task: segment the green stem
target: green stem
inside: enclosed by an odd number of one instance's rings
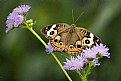
[[[87,76],[83,76],[83,80],[81,81],[87,81]]]
[[[76,70],[77,74],[80,76],[81,80],[83,76],[81,75],[83,74],[79,73],[81,72]]]
[[[56,61],[59,65],[66,76],[69,80],[69,81],[73,81],[72,80],[66,71],[63,67],[61,63],[53,52],[51,52],[52,56],[54,57]]]
[[[87,81],[87,78],[93,65],[93,63],[91,62],[89,62],[89,66],[88,66],[86,71],[85,72],[83,76],[83,80],[81,81]]]
[[[68,79],[69,81],[73,81],[72,80],[68,74],[63,67],[61,63],[54,53],[52,51],[51,53],[52,55],[58,64],[61,68],[64,73]],[[37,38],[41,41],[44,46],[46,46],[46,44],[41,38],[32,28],[31,26],[30,28],[28,28]]]
[[[87,76],[85,74],[83,75],[79,72],[81,71],[76,71],[77,73],[80,77],[82,81],[87,81]]]
[[[32,28],[31,26],[30,28],[28,28],[37,38],[41,41],[44,46],[46,46],[46,44],[41,38]]]
[[[93,64],[91,63],[89,63],[89,67],[87,69],[85,76],[88,76],[90,72],[91,68]]]

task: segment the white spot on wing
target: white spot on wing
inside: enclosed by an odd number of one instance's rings
[[[46,31],[48,28],[49,27],[46,27]]]
[[[90,37],[93,38],[95,36],[91,33],[90,32]]]
[[[51,29],[55,28],[56,26],[56,24],[54,24]]]
[[[50,32],[53,31],[54,31],[55,35],[54,33],[55,36],[57,34],[57,30],[52,29],[56,27],[56,24],[54,24],[47,33],[47,36],[50,36]]]

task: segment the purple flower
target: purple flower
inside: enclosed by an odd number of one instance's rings
[[[69,59],[66,59],[66,62],[64,62],[64,69],[69,70],[79,70],[83,69],[84,64],[88,63],[88,60],[82,57],[82,56],[79,56],[75,57],[71,57],[70,61]]]
[[[84,50],[83,51],[81,54],[84,58],[96,58],[96,55],[99,53],[97,51],[92,49],[93,48],[87,48]]]
[[[20,14],[22,14],[22,15],[26,12],[28,12],[31,7],[28,5],[22,5],[18,7],[13,10],[13,12]]]
[[[107,48],[106,45],[100,44],[101,45],[95,44],[97,45],[92,48],[92,49],[98,52],[100,55],[105,56],[108,58],[110,58],[110,53],[108,52],[109,50],[108,46]]]
[[[54,49],[50,43],[49,41],[48,44],[44,47],[46,48],[46,52],[49,53],[53,51]]]
[[[93,62],[94,67],[97,66],[101,65],[100,64],[99,60],[97,59],[93,59],[92,64]]]
[[[110,53],[108,52],[109,50],[110,49],[105,46],[107,45],[99,44],[100,45],[96,44],[97,45],[91,48],[87,48],[84,50],[83,51],[81,54],[84,56],[82,57],[89,58],[97,58],[98,54],[102,55],[103,56],[107,56],[105,57],[110,58]]]
[[[29,11],[29,10],[31,7],[27,5],[22,5],[14,9],[12,13],[11,13],[7,16],[6,25],[7,26],[6,31],[7,32],[14,28],[15,27],[17,27],[22,24],[22,23],[24,19],[24,13],[28,11]]]
[[[12,27],[17,27],[23,22],[24,18],[24,16],[23,15],[19,15],[15,13],[10,13],[8,17],[7,16],[6,25],[8,28],[6,30],[7,33],[10,29],[11,30]]]

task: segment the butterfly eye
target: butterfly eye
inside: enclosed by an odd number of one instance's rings
[[[60,36],[56,36],[54,40],[54,42],[59,42],[61,38]]]
[[[51,30],[50,35],[53,35],[54,33],[54,31],[52,31]]]
[[[68,47],[72,49],[73,47],[73,45],[71,45]]]
[[[59,45],[63,45],[63,42],[60,42]]]
[[[83,45],[79,44],[78,43],[77,48],[81,48],[82,46]]]
[[[54,42],[59,42],[59,39],[54,39]]]
[[[77,41],[76,43],[76,47],[79,48],[83,47],[82,46],[82,45],[81,41]]]
[[[85,41],[86,44],[90,44],[90,42],[88,39],[86,40]]]
[[[84,37],[82,41],[82,45],[88,46],[92,46],[90,45],[94,44],[93,38],[88,38]]]

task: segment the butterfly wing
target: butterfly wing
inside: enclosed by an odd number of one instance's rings
[[[76,27],[76,30],[79,37],[80,38],[78,42],[82,45],[82,48],[86,48],[87,47],[91,48],[93,45],[101,43],[101,40],[95,35],[91,32],[86,29],[78,27]],[[77,45],[76,46],[79,44],[77,43],[76,42]]]
[[[57,24],[51,25],[44,27],[41,31],[49,40],[52,46],[54,47],[54,51],[64,51],[65,45],[64,39],[65,41],[65,35],[63,35],[67,33],[66,29],[67,31],[70,27],[70,25],[63,23],[59,23]]]
[[[46,38],[50,39],[54,39],[55,37],[56,36],[60,33],[64,31],[70,27],[68,24],[62,23],[58,23],[60,24],[49,25],[45,27],[41,30],[41,33],[45,35],[46,37]]]
[[[80,39],[82,43],[82,45],[86,46],[90,46],[89,47],[93,45],[94,44],[100,44],[101,42],[102,41],[98,38],[100,37],[98,37],[91,32],[86,29],[78,27],[76,27],[76,31],[78,35],[78,37],[79,35],[81,39]]]

